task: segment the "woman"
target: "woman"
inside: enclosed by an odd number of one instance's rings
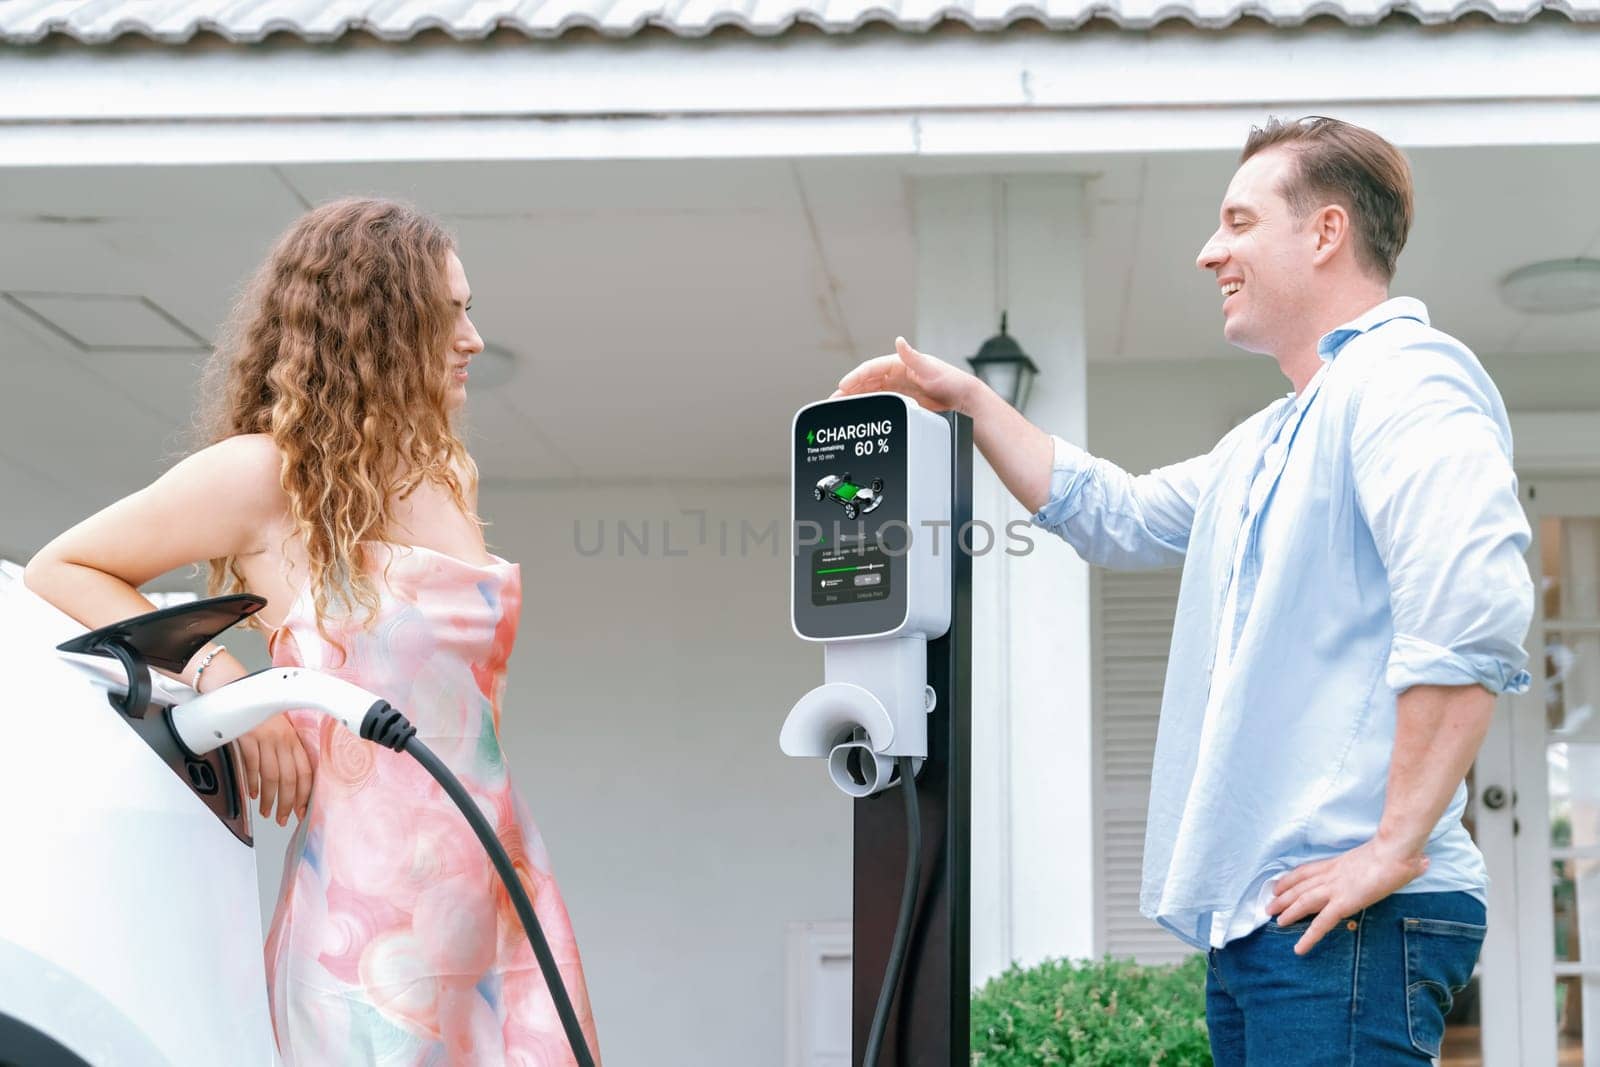
[[[520,567],[487,552],[476,510],[476,468],[451,424],[465,402],[468,366],[483,344],[469,318],[470,290],[451,238],[429,217],[392,201],[351,199],[324,205],[301,218],[277,244],[234,317],[204,380],[202,426],[208,444],[153,483],[65,532],[33,557],[23,579],[32,590],[91,628],[152,609],[136,587],[180,565],[209,559],[211,593],[247,590],[269,601],[252,622],[266,627],[274,665],[304,665],[348,679],[396,704],[475,796],[522,875],[592,1049],[597,1047],[578,951],[540,837],[510,783],[498,740],[501,699],[520,608]],[[246,778],[263,816],[299,817],[265,951],[276,1038],[286,1064],[569,1064],[573,1058],[514,908],[467,824],[429,775],[407,757],[355,739],[328,719],[306,711],[277,716],[240,740]],[[198,653],[181,677],[205,693],[248,672],[216,644]]]

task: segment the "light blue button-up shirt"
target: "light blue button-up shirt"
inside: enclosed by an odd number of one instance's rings
[[[1320,338],[1321,368],[1302,392],[1276,401],[1231,431],[1207,454],[1136,477],[1056,437],[1050,499],[1032,521],[1066,539],[1092,564],[1121,569],[1184,567],[1154,758],[1140,910],[1197,947],[1219,946],[1264,924],[1273,881],[1294,866],[1340,854],[1374,837],[1383,811],[1399,694],[1413,685],[1480,685],[1494,693],[1527,689],[1525,637],[1533,609],[1533,588],[1524,556],[1530,533],[1518,496],[1507,413],[1497,389],[1467,347],[1429,325],[1426,308],[1414,299],[1396,297]],[[1467,793],[1459,786],[1425,846],[1431,865],[1405,892],[1464,890],[1482,899],[1488,882],[1482,857],[1461,823]]]

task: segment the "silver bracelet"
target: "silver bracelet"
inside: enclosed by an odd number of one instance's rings
[[[217,655],[226,650],[226,646],[218,644],[207,653],[197,668],[193,680],[192,687],[196,692],[200,692],[200,685],[201,675]]]

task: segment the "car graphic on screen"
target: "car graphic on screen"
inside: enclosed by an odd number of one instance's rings
[[[846,472],[842,475],[829,475],[819,481],[813,491],[813,498],[819,501],[827,497],[842,504],[847,519],[852,519],[875,510],[882,502],[883,482],[881,478],[873,478],[869,486],[863,486],[852,482],[850,473]]]

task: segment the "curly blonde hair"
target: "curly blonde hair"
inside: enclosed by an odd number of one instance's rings
[[[269,433],[283,456],[280,482],[289,499],[295,534],[304,537],[319,634],[338,646],[324,625],[336,597],[347,612],[363,606],[369,628],[380,606],[378,587],[364,565],[362,542],[390,540],[393,500],[403,499],[426,481],[446,487],[463,513],[481,528],[484,524],[467,502],[457,468],[475,482],[477,470],[450,421],[448,359],[456,312],[445,273],[454,241],[438,222],[406,204],[390,200],[348,198],[322,205],[299,218],[278,242],[234,309],[205,371],[196,431],[203,447],[238,434]],[[207,590],[212,595],[242,591],[246,584],[233,556],[211,559]]]

